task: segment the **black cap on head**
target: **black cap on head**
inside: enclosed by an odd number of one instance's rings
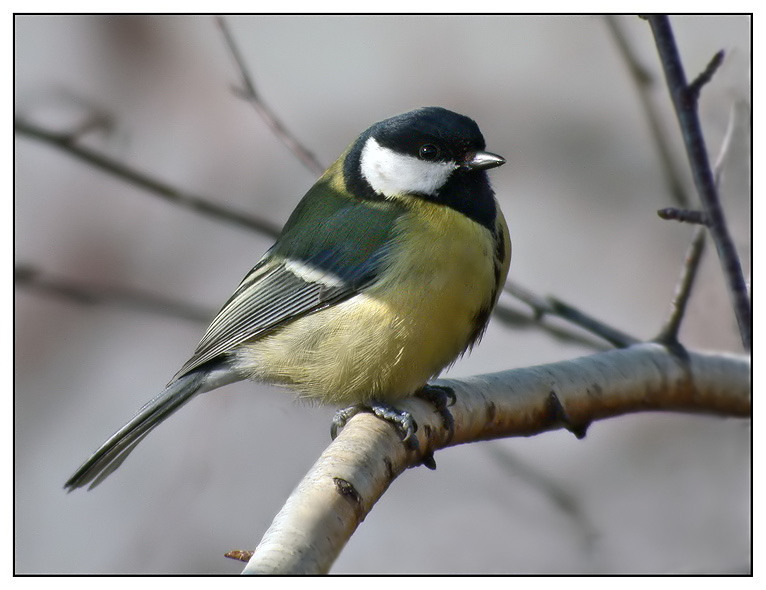
[[[467,152],[485,149],[485,141],[477,124],[470,118],[441,107],[423,107],[379,122],[370,127],[365,133],[367,137],[372,136],[382,145],[401,153],[416,156],[421,146],[428,143],[435,143],[440,149],[439,160],[449,160],[460,161]]]

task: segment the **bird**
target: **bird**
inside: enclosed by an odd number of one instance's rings
[[[487,170],[505,164],[505,158],[486,150],[484,138],[475,120],[442,107],[422,107],[375,123],[362,133],[311,187],[290,216],[277,239],[247,275],[213,319],[194,352],[161,393],[152,399],[124,426],[99,447],[65,483],[65,490],[97,486],[110,475],[149,432],[197,395],[246,378],[292,389],[302,398],[346,408],[333,421],[333,435],[357,411],[368,411],[397,425],[404,440],[414,439],[411,415],[394,407],[397,401],[429,391],[428,382],[480,340],[507,276],[511,253],[509,230],[489,182]]]

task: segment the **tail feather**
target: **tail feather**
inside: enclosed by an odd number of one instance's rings
[[[106,441],[75,473],[66,483],[64,487],[69,491],[82,487],[90,483],[89,490],[99,484],[120,465],[140,441],[154,428],[182,406],[201,390],[208,390],[206,386],[208,371],[197,371],[190,374],[185,375],[174,381],[162,392],[142,407],[130,421]]]

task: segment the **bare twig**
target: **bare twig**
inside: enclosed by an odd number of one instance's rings
[[[510,476],[516,476],[520,478],[550,500],[553,505],[574,522],[588,550],[592,549],[594,541],[598,535],[598,529],[591,520],[576,494],[561,482],[557,481],[541,470],[517,457],[504,447],[494,444],[489,447],[489,452],[503,470]]]
[[[242,88],[235,88],[235,92],[242,98],[248,101],[277,137],[310,171],[316,175],[322,174],[325,168],[311,152],[291,133],[287,129],[271,108],[267,106],[256,90],[237,45],[229,30],[225,20],[219,16],[216,21],[223,35],[228,49],[239,71],[241,78]]]
[[[107,172],[144,189],[175,204],[219,220],[272,236],[278,235],[280,230],[278,226],[269,221],[251,216],[217,204],[208,199],[181,191],[169,184],[154,178],[104,154],[76,143],[77,136],[67,133],[58,133],[19,119],[14,119],[14,132],[24,136],[57,147],[69,155],[86,162],[103,171]]]
[[[688,208],[691,202],[683,181],[683,174],[672,149],[659,113],[654,101],[653,89],[655,81],[648,69],[639,61],[638,57],[630,45],[619,23],[618,18],[612,15],[608,15],[604,18],[615,41],[619,51],[630,73],[635,86],[658,154],[664,177],[671,195],[679,207]]]
[[[706,231],[702,228],[697,228],[688,251],[676,291],[670,314],[667,321],[656,340],[667,343],[676,343],[679,329],[688,301],[704,248]],[[736,108],[732,107],[727,128],[714,168],[714,180],[716,187],[720,189],[720,181],[724,163],[731,147],[733,131],[736,124]],[[657,211],[662,219],[671,219],[708,226],[709,222],[704,212],[680,210],[672,208]],[[713,76],[711,71],[706,78]],[[708,70],[715,69],[708,66]]]
[[[610,326],[553,296],[549,296],[549,301],[552,308],[552,312],[561,317],[565,318],[591,332],[600,336],[616,347],[620,348],[624,348],[640,342],[640,340],[617,329]]]
[[[721,50],[715,54],[706,67],[704,71],[699,74],[688,86],[687,91],[689,99],[695,102],[697,102],[703,86],[711,81],[713,76],[723,62],[724,56],[724,51]]]
[[[691,290],[699,265],[704,248],[706,232],[705,228],[699,227],[695,229],[692,242],[687,253],[681,276],[679,280],[669,316],[659,335],[655,340],[666,343],[676,343],[679,329],[686,309]]]
[[[101,111],[93,111],[91,115],[83,120],[80,125],[69,132],[72,143],[79,140],[85,135],[94,131],[101,131],[107,133],[111,132],[114,127],[114,120],[108,113]]]
[[[66,279],[51,277],[30,265],[17,265],[14,270],[14,284],[28,290],[59,298],[82,305],[111,305],[174,317],[206,324],[214,315],[214,310],[208,309],[141,291],[125,288],[103,287],[87,285]]]
[[[607,341],[615,347],[622,348],[638,343],[640,340],[606,324],[566,303],[552,296],[541,297],[512,282],[508,282],[504,288],[504,290],[530,306],[536,315],[541,318],[548,314],[560,317]]]
[[[707,217],[710,223],[709,228],[714,241],[732,299],[743,345],[749,352],[752,347],[752,310],[740,262],[723,213],[713,173],[711,169],[698,114],[698,93],[701,86],[708,81],[721,57],[717,54],[700,77],[688,86],[668,16],[662,15],[646,16],[652,29],[672,100],[679,122],[695,185]]]
[[[682,222],[700,225],[710,225],[706,215],[703,211],[695,210],[680,209],[672,207],[657,210],[658,217],[667,220],[675,220]]]
[[[607,350],[612,347],[584,334],[579,333],[564,327],[551,325],[545,321],[545,316],[535,312],[523,312],[501,302],[498,303],[493,311],[493,316],[506,325],[518,329],[535,329],[543,331],[556,340],[563,343],[579,345],[595,351],[602,351]]]
[[[720,190],[720,182],[723,172],[724,164],[731,148],[734,129],[736,128],[737,110],[736,106],[732,106],[727,127],[722,144],[713,169],[715,186]],[[670,207],[658,210],[658,216],[663,219],[702,225],[709,225],[709,221],[704,211],[681,209]]]

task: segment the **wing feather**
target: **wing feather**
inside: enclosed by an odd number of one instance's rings
[[[297,261],[268,253],[250,272],[211,323],[193,355],[175,376],[174,380],[221,355],[242,343],[262,335],[298,318],[349,298],[358,293],[376,279],[388,248],[388,244],[384,244],[361,264],[351,265],[341,265],[337,254],[329,250],[307,261]]]
[[[351,297],[375,281],[385,264],[398,219],[405,211],[401,204],[387,201],[371,202],[352,198],[346,193],[342,179],[342,156],[302,199],[289,219],[277,241],[245,278],[211,323],[193,355],[176,375],[174,380],[228,352],[238,345],[263,335],[291,321]]]

